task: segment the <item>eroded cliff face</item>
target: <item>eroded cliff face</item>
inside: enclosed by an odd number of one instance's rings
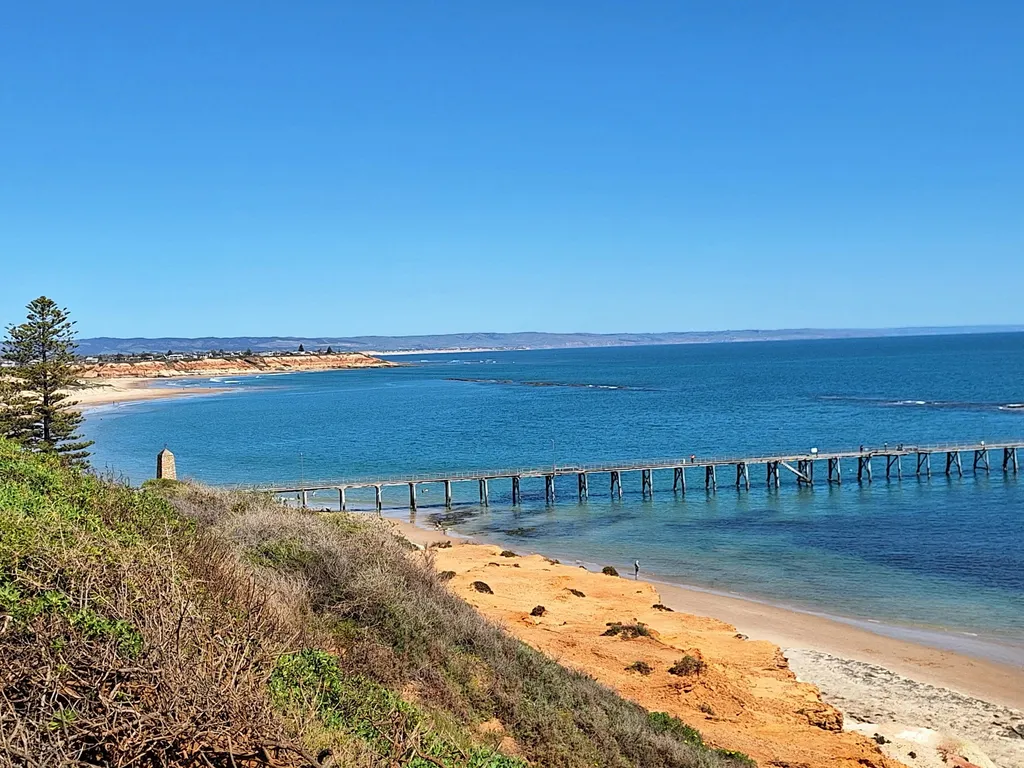
[[[159,360],[136,362],[110,362],[80,366],[78,373],[79,379],[142,378],[169,378],[173,377],[235,375],[264,372],[291,372],[380,367],[393,367],[395,363],[361,353],[339,353],[335,354],[265,357],[255,356],[243,358],[213,358],[194,360],[170,361]]]
[[[529,645],[607,685],[650,710],[668,712],[697,728],[712,745],[749,754],[759,766],[781,768],[903,768],[902,763],[884,756],[875,743],[862,735],[843,731],[842,713],[822,700],[817,687],[796,680],[779,648],[767,642],[748,640],[732,626],[718,620],[665,610],[653,585],[558,564],[539,556],[504,557],[499,547],[466,544],[432,550],[436,569],[454,574],[448,583],[455,593]],[[646,635],[634,637],[608,630],[612,623],[644,624]],[[670,672],[685,657],[689,657],[694,670]]]

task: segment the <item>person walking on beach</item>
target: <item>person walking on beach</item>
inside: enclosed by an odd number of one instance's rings
[[[634,569],[635,573],[634,577],[637,581],[640,568],[640,565],[639,560],[635,560],[634,565]]]

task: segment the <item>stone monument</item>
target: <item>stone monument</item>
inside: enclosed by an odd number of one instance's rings
[[[176,471],[174,454],[165,447],[157,456],[157,460],[156,475],[157,479],[161,479],[176,480]]]

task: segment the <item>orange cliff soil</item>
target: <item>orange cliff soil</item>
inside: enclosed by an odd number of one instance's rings
[[[241,375],[255,373],[313,371],[381,367],[393,367],[397,364],[361,353],[313,354],[289,356],[254,356],[242,358],[215,358],[174,361],[158,360],[135,362],[110,362],[80,366],[77,377],[83,380],[126,378],[163,378],[197,376]]]
[[[718,620],[655,609],[662,601],[652,585],[556,564],[540,556],[503,557],[499,547],[465,544],[431,550],[437,570],[455,572],[449,586],[486,616],[503,624],[515,636],[564,664],[588,674],[651,711],[666,711],[694,726],[713,746],[745,752],[761,766],[800,768],[902,768],[902,764],[882,755],[876,744],[864,736],[842,730],[842,713],[822,701],[817,687],[797,681],[778,647],[768,642],[747,640],[732,626]],[[630,639],[605,635],[609,622],[644,623],[652,636]],[[700,674],[676,676],[667,671],[686,654],[707,665]],[[653,669],[648,676],[625,669],[639,660]],[[484,581],[494,594],[481,593],[471,585]],[[544,606],[543,616],[530,615],[537,605]]]

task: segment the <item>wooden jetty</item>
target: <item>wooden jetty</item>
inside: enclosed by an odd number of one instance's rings
[[[310,492],[337,491],[340,510],[347,509],[347,490],[374,488],[376,510],[381,511],[383,487],[408,486],[410,510],[417,509],[417,487],[430,484],[442,485],[444,492],[444,505],[450,508],[453,503],[452,486],[457,483],[477,483],[480,505],[488,506],[490,483],[494,481],[510,481],[512,505],[522,503],[521,481],[525,478],[543,478],[547,504],[556,503],[556,477],[576,475],[577,499],[582,502],[590,497],[591,479],[594,475],[607,475],[611,497],[622,499],[623,489],[622,474],[639,473],[641,495],[645,498],[654,496],[654,470],[673,471],[673,493],[686,493],[688,472],[703,478],[705,492],[716,492],[718,488],[718,470],[735,471],[735,488],[748,491],[751,486],[750,467],[763,466],[767,488],[780,488],[782,469],[794,476],[798,487],[812,487],[815,482],[815,465],[825,464],[827,484],[841,484],[843,462],[856,462],[856,481],[871,483],[874,479],[873,470],[884,462],[885,479],[901,480],[904,474],[903,459],[912,459],[912,475],[931,477],[931,456],[944,456],[944,474],[962,477],[964,470],[962,455],[972,456],[971,469],[974,474],[991,472],[990,455],[999,457],[1003,473],[1018,474],[1018,449],[1024,449],[1024,441],[982,442],[976,443],[917,446],[903,445],[825,452],[812,449],[807,453],[742,457],[690,457],[615,464],[555,465],[541,467],[357,479],[325,482],[321,481],[258,487],[257,490],[277,495],[296,494],[306,507]]]

